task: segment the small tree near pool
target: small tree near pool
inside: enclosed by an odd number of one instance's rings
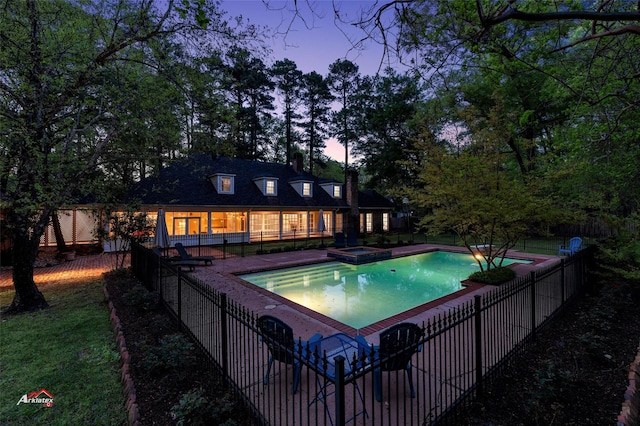
[[[535,179],[529,176],[522,176],[515,167],[510,167],[508,158],[495,140],[485,139],[474,142],[453,153],[446,145],[425,143],[423,150],[425,156],[418,178],[419,184],[412,194],[412,198],[416,203],[430,212],[419,223],[431,236],[451,231],[458,235],[464,245],[475,257],[482,271],[501,266],[507,251],[513,248],[521,237],[534,230],[539,233],[545,233],[547,226],[559,213],[548,198],[537,194]],[[482,251],[477,250],[476,246],[484,246]]]
[[[108,242],[115,248],[114,269],[120,269],[124,268],[126,256],[130,250],[133,242],[142,243],[150,236],[151,230],[151,224],[145,212],[137,212],[135,207],[128,207],[123,211],[108,211],[106,215],[106,222],[107,226],[97,228],[96,233],[98,238],[103,241]]]

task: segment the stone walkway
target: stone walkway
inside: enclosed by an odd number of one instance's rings
[[[111,270],[115,268],[115,256],[110,254],[100,254],[96,255],[76,256],[75,260],[65,261],[53,266],[39,267],[34,269],[34,281],[39,286],[44,286],[51,284],[59,283],[64,281],[73,282],[81,280],[96,279],[101,277],[104,272]],[[0,291],[8,291],[13,289],[12,274],[12,268],[8,267],[3,267],[0,271]]]

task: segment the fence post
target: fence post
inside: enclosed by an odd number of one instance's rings
[[[221,348],[222,368],[225,380],[229,377],[228,370],[228,359],[229,355],[228,348],[227,323],[227,297],[226,293],[220,293],[220,326]]]
[[[531,320],[532,329],[531,331],[533,341],[536,339],[536,329],[537,331],[536,320],[536,278],[535,271],[530,271],[531,287]]]
[[[181,310],[182,312],[181,304],[182,296],[181,298],[182,282],[182,268],[178,266],[177,270],[178,270],[177,276],[178,280],[177,287],[177,311],[178,327],[181,331],[182,327],[182,321]]]
[[[561,289],[561,311],[564,311],[565,299],[565,260],[564,258],[560,260],[561,275],[560,273]]]
[[[475,352],[476,374],[476,383],[477,395],[481,396],[483,392],[482,353],[482,330],[481,307],[481,295],[475,295],[474,298],[475,320]]]
[[[344,378],[345,366],[345,356],[339,355],[334,358],[335,366],[335,379],[336,377],[335,386],[336,387],[335,394],[335,425],[341,426],[345,426],[345,382]]]
[[[223,259],[226,259],[227,257],[228,241],[224,233],[223,236]]]
[[[163,272],[163,265],[160,258],[154,255],[154,261],[156,262],[158,274],[157,283],[157,288],[154,288],[154,290],[159,292],[161,299],[164,300],[162,280]]]

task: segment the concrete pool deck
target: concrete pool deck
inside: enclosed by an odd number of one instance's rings
[[[427,319],[432,318],[474,298],[475,295],[489,292],[496,287],[478,285],[417,307],[406,312],[362,329],[356,330],[334,320],[245,282],[233,275],[237,273],[281,268],[304,264],[333,261],[327,254],[327,250],[314,249],[243,257],[234,257],[214,261],[212,265],[198,267],[190,274],[218,290],[227,294],[230,299],[253,311],[257,315],[270,314],[281,318],[293,327],[295,335],[305,339],[317,332],[327,336],[341,331],[351,335],[362,334],[369,341],[377,344],[379,331],[397,322],[404,321],[419,323]],[[39,286],[57,282],[76,279],[81,280],[99,278],[101,274],[113,268],[112,256],[104,255],[77,256],[76,260],[45,268],[35,268],[34,279]],[[530,264],[518,264],[512,267],[520,277],[533,270],[559,262],[559,257],[525,253],[513,251],[509,253],[510,257],[521,258],[535,261]],[[394,257],[421,253],[426,251],[441,250],[469,253],[464,248],[429,244],[411,245],[392,249]],[[0,273],[0,292],[12,289],[11,268],[1,268]]]
[[[234,274],[281,268],[305,264],[333,261],[327,254],[327,250],[314,249],[244,257],[236,257],[214,261],[212,266],[200,267],[190,274],[218,290],[227,294],[228,298],[242,305],[259,316],[266,314],[277,316],[292,326],[295,335],[305,339],[317,332],[327,336],[341,331],[350,335],[361,334],[370,342],[377,344],[378,335],[380,331],[395,323],[406,321],[418,323],[434,317],[473,299],[475,295],[483,294],[496,288],[490,285],[474,285],[448,296],[424,304],[405,312],[361,329],[355,329],[237,278]],[[533,270],[545,267],[558,262],[558,257],[511,251],[509,257],[531,260],[531,264],[519,264],[511,266],[519,276],[523,276]],[[393,257],[416,254],[436,250],[441,250],[468,253],[465,248],[428,244],[411,245],[392,249]]]

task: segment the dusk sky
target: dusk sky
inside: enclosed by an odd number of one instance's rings
[[[276,34],[268,43],[273,50],[273,59],[278,60],[287,58],[297,63],[299,69],[306,73],[314,71],[326,76],[330,64],[343,57],[359,65],[361,74],[374,75],[379,68],[382,57],[382,48],[373,41],[366,41],[365,50],[360,51],[354,50],[349,40],[357,41],[363,38],[363,31],[334,21],[333,4],[332,0],[298,0],[298,7],[307,24],[297,17],[289,30],[287,30],[293,18],[293,0],[281,1],[269,0],[269,10],[261,0],[222,0],[222,9],[227,11],[232,16],[241,15],[252,23],[271,27]],[[367,10],[385,3],[378,0],[334,0],[345,20],[351,21],[359,18],[361,10]],[[312,5],[315,16],[311,12],[308,4]]]
[[[331,0],[298,0],[298,5],[306,24],[298,17],[291,25],[293,0],[283,1],[269,1],[269,10],[261,0],[223,0],[221,8],[233,16],[241,15],[255,25],[266,25],[273,29],[274,35],[268,43],[273,52],[271,60],[266,65],[271,65],[276,60],[289,59],[295,62],[300,70],[306,73],[315,71],[324,76],[328,74],[329,65],[339,59],[347,59],[358,65],[361,75],[374,75],[378,71],[383,55],[382,47],[370,40],[365,44],[366,50],[357,51],[352,48],[349,37],[355,41],[362,39],[363,32],[348,25],[334,22],[333,4]],[[335,3],[347,20],[353,20],[359,17],[361,10],[368,10],[383,2],[374,0],[336,0]],[[334,140],[329,140],[324,154],[344,163],[344,147]],[[308,4],[312,5],[315,15],[311,13]]]

